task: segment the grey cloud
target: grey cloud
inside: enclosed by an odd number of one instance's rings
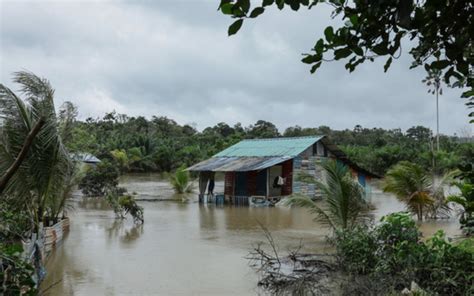
[[[413,125],[434,126],[434,98],[426,93],[426,89],[421,83],[424,74],[422,70],[408,70],[410,59],[406,54],[392,65],[388,73],[383,74],[383,60],[363,65],[353,73],[346,73],[342,62],[325,63],[317,74],[310,76],[308,67],[300,62],[302,52],[306,52],[321,35],[324,27],[329,24],[337,24],[341,20],[328,18],[328,9],[322,6],[312,10],[298,12],[270,10],[258,19],[245,22],[241,32],[232,38],[226,37],[226,29],[232,20],[218,13],[216,1],[188,1],[58,2],[43,3],[25,2],[1,2],[1,63],[0,76],[2,83],[10,84],[11,73],[20,69],[27,69],[50,79],[56,89],[59,100],[71,100],[78,105],[82,117],[97,116],[114,109],[133,115],[165,115],[184,123],[196,122],[200,128],[222,121],[247,125],[261,119],[273,121],[281,129],[297,124],[304,126],[327,125],[336,128],[351,128],[357,124],[370,127],[401,128],[405,129]],[[446,90],[441,99],[441,132],[453,133],[467,125],[467,110],[459,97],[461,90]]]

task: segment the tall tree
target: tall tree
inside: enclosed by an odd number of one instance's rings
[[[30,209],[35,217],[37,223],[42,222],[48,206],[52,203],[60,204],[56,200],[63,190],[66,180],[74,169],[74,165],[64,145],[59,128],[60,124],[54,106],[54,91],[48,81],[40,78],[31,73],[25,72],[19,72],[14,74],[14,81],[22,86],[21,92],[27,99],[22,100],[4,85],[0,85],[0,118],[2,122],[2,136],[0,140],[0,174],[8,170],[16,158],[23,146],[24,139],[31,133],[37,123],[44,120],[44,125],[32,142],[29,152],[22,164],[11,178],[4,191],[4,197],[10,198],[12,203],[16,203],[21,207]]]

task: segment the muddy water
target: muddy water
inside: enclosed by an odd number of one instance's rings
[[[304,209],[273,208],[223,207],[200,205],[194,201],[196,196],[190,195],[188,201],[182,201],[182,197],[174,195],[167,183],[155,175],[136,175],[123,178],[121,183],[131,192],[136,192],[139,199],[163,199],[167,201],[139,201],[145,210],[145,225],[135,227],[130,219],[118,222],[108,207],[100,200],[78,200],[74,202],[75,210],[71,214],[71,230],[64,242],[49,259],[47,264],[48,274],[43,288],[50,287],[47,295],[254,295],[262,293],[256,287],[257,277],[244,258],[253,245],[263,240],[259,222],[269,228],[282,252],[303,243],[305,251],[323,253],[332,251],[325,243],[326,230],[315,222]],[[386,213],[405,209],[395,198],[375,192],[371,199],[376,208],[374,212],[377,219]],[[457,220],[424,223],[419,226],[427,236],[439,229],[444,229],[452,236],[459,234]]]

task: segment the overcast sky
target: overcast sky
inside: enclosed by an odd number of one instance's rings
[[[19,87],[11,83],[11,73],[20,70],[28,70],[49,79],[56,91],[56,105],[68,100],[78,105],[81,118],[96,117],[113,110],[131,115],[168,116],[182,124],[194,122],[199,130],[222,121],[231,124],[239,122],[246,126],[260,119],[271,121],[281,129],[298,124],[304,127],[326,125],[337,129],[352,128],[357,124],[367,127],[408,128],[417,124],[435,128],[435,99],[421,82],[425,74],[422,69],[409,70],[410,58],[405,47],[404,55],[393,63],[388,73],[383,72],[383,60],[361,65],[352,75],[345,71],[343,62],[324,63],[317,74],[310,75],[308,66],[300,62],[302,52],[308,52],[328,24],[337,24],[341,20],[330,20],[328,7],[318,6],[310,11],[302,10],[298,13],[270,9],[256,20],[246,21],[237,36],[227,37],[227,26],[233,21],[216,11],[219,0],[119,1],[0,1],[0,81],[15,90]],[[440,99],[441,133],[452,134],[468,127],[468,111],[460,97],[461,89],[445,90]]]

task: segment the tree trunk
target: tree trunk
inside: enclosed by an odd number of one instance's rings
[[[30,132],[25,139],[23,146],[14,162],[12,164],[7,170],[4,175],[0,180],[0,194],[3,192],[10,179],[11,179],[22,163],[25,159],[34,139],[39,132],[42,127],[45,123],[45,120],[41,117],[36,124]]]
[[[418,221],[422,221],[423,219],[423,214],[422,205],[420,204],[419,203],[418,208],[417,215]]]

